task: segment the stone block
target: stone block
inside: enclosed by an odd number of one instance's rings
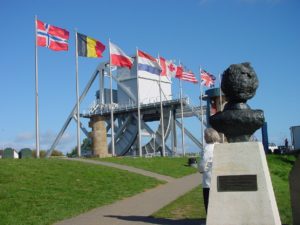
[[[281,225],[281,223],[269,172],[263,147],[261,143],[255,142],[239,142],[241,143],[215,144],[211,184],[207,220],[207,225]]]

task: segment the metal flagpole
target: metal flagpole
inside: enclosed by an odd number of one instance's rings
[[[221,91],[222,93],[221,88],[221,75],[219,72],[219,95],[220,107],[220,111],[224,110],[222,108],[222,96],[220,95],[222,95]]]
[[[164,125],[164,118],[163,109],[162,98],[161,94],[162,90],[161,85],[161,73],[159,76],[159,82],[160,98],[160,103],[161,119],[161,126],[162,142],[162,154],[164,158],[165,156],[165,142]],[[158,57],[159,63],[160,65],[160,57],[158,53]]]
[[[114,130],[114,116],[113,109],[114,111],[113,100],[113,96],[112,83],[112,79],[111,64],[112,60],[111,59],[110,40],[109,38],[109,51],[110,63],[109,68],[110,84],[110,96],[111,112],[111,140],[112,146],[111,144],[112,148],[112,156],[115,156],[115,147]]]
[[[180,100],[181,104],[181,121],[182,127],[181,125],[182,131],[182,153],[184,157],[185,155],[184,140],[184,129],[183,114],[183,101],[182,97],[183,97],[182,85],[182,81],[183,80],[179,79],[180,89],[180,98],[181,102]],[[180,66],[180,63],[179,64]]]
[[[203,94],[201,78],[201,66],[200,68],[200,101],[201,117],[201,124],[202,140],[202,145],[204,148],[204,128],[203,115],[203,111],[202,98]]]
[[[77,46],[78,48],[77,30],[75,28],[75,46],[76,52],[75,50],[76,66],[76,90],[77,108],[77,153],[79,158],[81,155],[80,137],[80,119],[79,102],[79,89],[78,72],[78,51]]]
[[[35,16],[35,120],[36,138],[36,157],[38,158],[40,157],[40,153],[39,130],[39,105],[38,86],[38,57],[37,38],[37,16]]]
[[[136,65],[137,63],[136,67],[137,71],[136,70],[137,75],[136,73],[137,79],[137,100],[138,116],[138,144],[139,152],[139,156],[142,157],[141,138],[142,140],[141,133],[141,121],[140,106],[140,102],[139,85],[139,81],[138,64],[138,48],[136,48]]]
[[[222,104],[223,106],[222,102],[222,98],[221,83],[221,75],[219,72],[219,95],[220,107],[220,111],[224,111],[223,110]],[[219,135],[221,136],[222,143],[224,143],[225,139],[224,134]]]

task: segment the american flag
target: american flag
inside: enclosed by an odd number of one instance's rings
[[[177,78],[182,80],[191,82],[196,83],[198,83],[198,81],[195,76],[193,72],[189,70],[187,71],[185,71],[183,66],[177,66],[176,77]]]
[[[203,85],[207,87],[214,87],[215,82],[216,78],[215,76],[204,70],[201,70],[200,73],[201,81],[201,85]]]
[[[198,83],[198,81],[195,76],[193,72],[191,71],[183,71],[182,76],[180,79],[191,82],[196,83]]]

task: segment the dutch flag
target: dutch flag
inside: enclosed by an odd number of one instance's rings
[[[159,64],[155,58],[148,54],[139,50],[138,51],[138,70],[145,71],[151,74],[160,75],[160,74],[162,70]]]

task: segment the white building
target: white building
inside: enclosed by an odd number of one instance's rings
[[[143,104],[158,102],[160,102],[159,80],[159,76],[154,74],[150,74],[143,71],[139,71],[139,95],[140,103]],[[137,99],[137,79],[136,64],[134,64],[131,70],[124,68],[118,68],[117,75],[118,79],[123,87],[125,86],[133,95]],[[170,78],[166,76],[161,76],[161,84],[162,94],[161,96],[163,101],[172,99],[172,92],[171,87],[172,83]],[[127,104],[131,102],[130,98],[127,93],[125,93],[122,89],[118,87],[118,103],[122,105],[123,104]]]

